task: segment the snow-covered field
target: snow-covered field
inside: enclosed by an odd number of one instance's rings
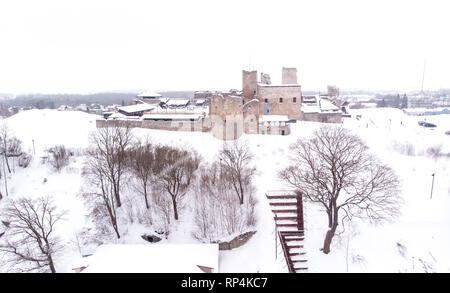
[[[437,129],[426,129],[416,123],[425,117],[406,116],[398,109],[378,109],[353,110],[351,118],[346,118],[343,125],[359,134],[382,161],[390,165],[401,179],[401,195],[404,201],[401,216],[394,222],[373,227],[365,222],[357,222],[346,234],[334,239],[331,253],[325,256],[320,250],[326,229],[327,221],[325,213],[309,203],[305,204],[306,244],[309,272],[450,272],[450,212],[450,157],[434,159],[426,154],[427,148],[440,145],[442,153],[450,153],[450,136],[444,133],[450,129],[450,114],[426,117],[427,122],[438,124]],[[35,152],[31,165],[25,169],[16,167],[8,182],[9,197],[24,195],[32,196],[51,195],[55,198],[58,208],[69,211],[56,229],[65,244],[64,254],[55,259],[58,272],[71,272],[73,268],[84,264],[75,236],[89,223],[86,209],[79,194],[83,184],[81,174],[83,156],[74,156],[69,165],[58,174],[40,160],[45,149],[56,144],[63,144],[70,148],[81,149],[88,146],[88,134],[95,129],[96,116],[80,112],[61,112],[54,110],[32,110],[17,114],[5,120],[11,130],[23,143],[25,149],[29,154]],[[244,135],[241,139],[246,140],[253,151],[258,172],[255,181],[257,188],[257,232],[246,245],[231,251],[220,252],[220,272],[287,272],[281,250],[275,255],[275,240],[273,216],[264,195],[266,191],[288,188],[277,179],[277,172],[288,164],[289,145],[299,138],[305,137],[322,124],[313,122],[298,122],[292,125],[292,135],[285,136]],[[150,136],[153,141],[188,146],[198,151],[205,160],[212,160],[223,143],[208,133],[175,132],[143,129],[135,129],[136,136]],[[182,215],[180,220],[173,228],[169,238],[159,243],[199,243],[191,235],[191,219]],[[113,243],[146,244],[139,236],[150,229],[137,223],[122,228],[123,238]],[[431,182],[433,172],[435,176],[433,198],[430,200]],[[361,119],[355,119],[356,115],[361,115]],[[405,144],[409,151],[405,152]]]

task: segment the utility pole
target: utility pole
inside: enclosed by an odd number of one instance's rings
[[[426,59],[424,59],[423,74],[422,82],[421,93],[423,96],[424,81],[425,71],[426,63]]]
[[[432,185],[430,199],[432,199],[433,190],[434,184],[435,173],[433,173],[432,176],[433,177],[432,180]]]
[[[35,146],[34,139],[32,140],[33,146],[33,154],[35,155],[36,154],[35,151]]]

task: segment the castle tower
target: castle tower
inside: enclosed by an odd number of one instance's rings
[[[252,99],[256,93],[257,87],[257,71],[247,71],[243,70],[242,89],[242,95],[244,99],[245,100]]]
[[[283,67],[282,70],[282,84],[297,84],[297,69],[295,68],[291,68]]]

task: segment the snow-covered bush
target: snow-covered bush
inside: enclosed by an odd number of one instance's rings
[[[18,164],[20,167],[27,168],[31,162],[32,156],[26,153],[23,153],[22,155],[18,157]]]
[[[398,152],[403,155],[411,156],[415,156],[416,155],[416,151],[415,147],[412,143],[408,142],[405,142],[393,141],[391,145],[391,149]]]
[[[70,153],[66,148],[64,145],[57,145],[55,146],[50,148],[46,151],[50,154],[49,160],[50,164],[56,169],[56,171],[60,172],[63,167],[69,164],[69,159]]]
[[[442,156],[442,145],[437,145],[430,147],[426,149],[426,155],[436,160],[438,158]]]

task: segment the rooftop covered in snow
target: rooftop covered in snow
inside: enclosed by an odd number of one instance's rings
[[[190,100],[188,99],[170,99],[166,104],[169,106],[184,106],[188,105],[188,104]]]
[[[145,103],[141,103],[143,104],[139,104],[126,106],[119,107],[118,110],[124,112],[128,113],[132,113],[146,111],[150,111],[156,108],[154,105],[147,104]]]
[[[205,272],[198,266],[212,268],[212,272],[217,273],[219,270],[219,255],[218,244],[120,244],[109,244],[99,246],[93,255],[87,258],[85,266],[88,267],[82,272],[93,273],[200,273]]]
[[[146,92],[141,93],[137,95],[137,97],[142,98],[159,98],[163,96],[158,93],[150,91],[146,91]]]
[[[192,119],[197,120],[204,116],[201,114],[187,114],[167,113],[161,113],[155,114],[144,114],[142,117],[143,120],[190,120]]]
[[[289,121],[289,120],[288,116],[284,115],[264,115],[260,116],[260,121],[263,122],[276,122],[274,121],[280,122],[284,122]]]

